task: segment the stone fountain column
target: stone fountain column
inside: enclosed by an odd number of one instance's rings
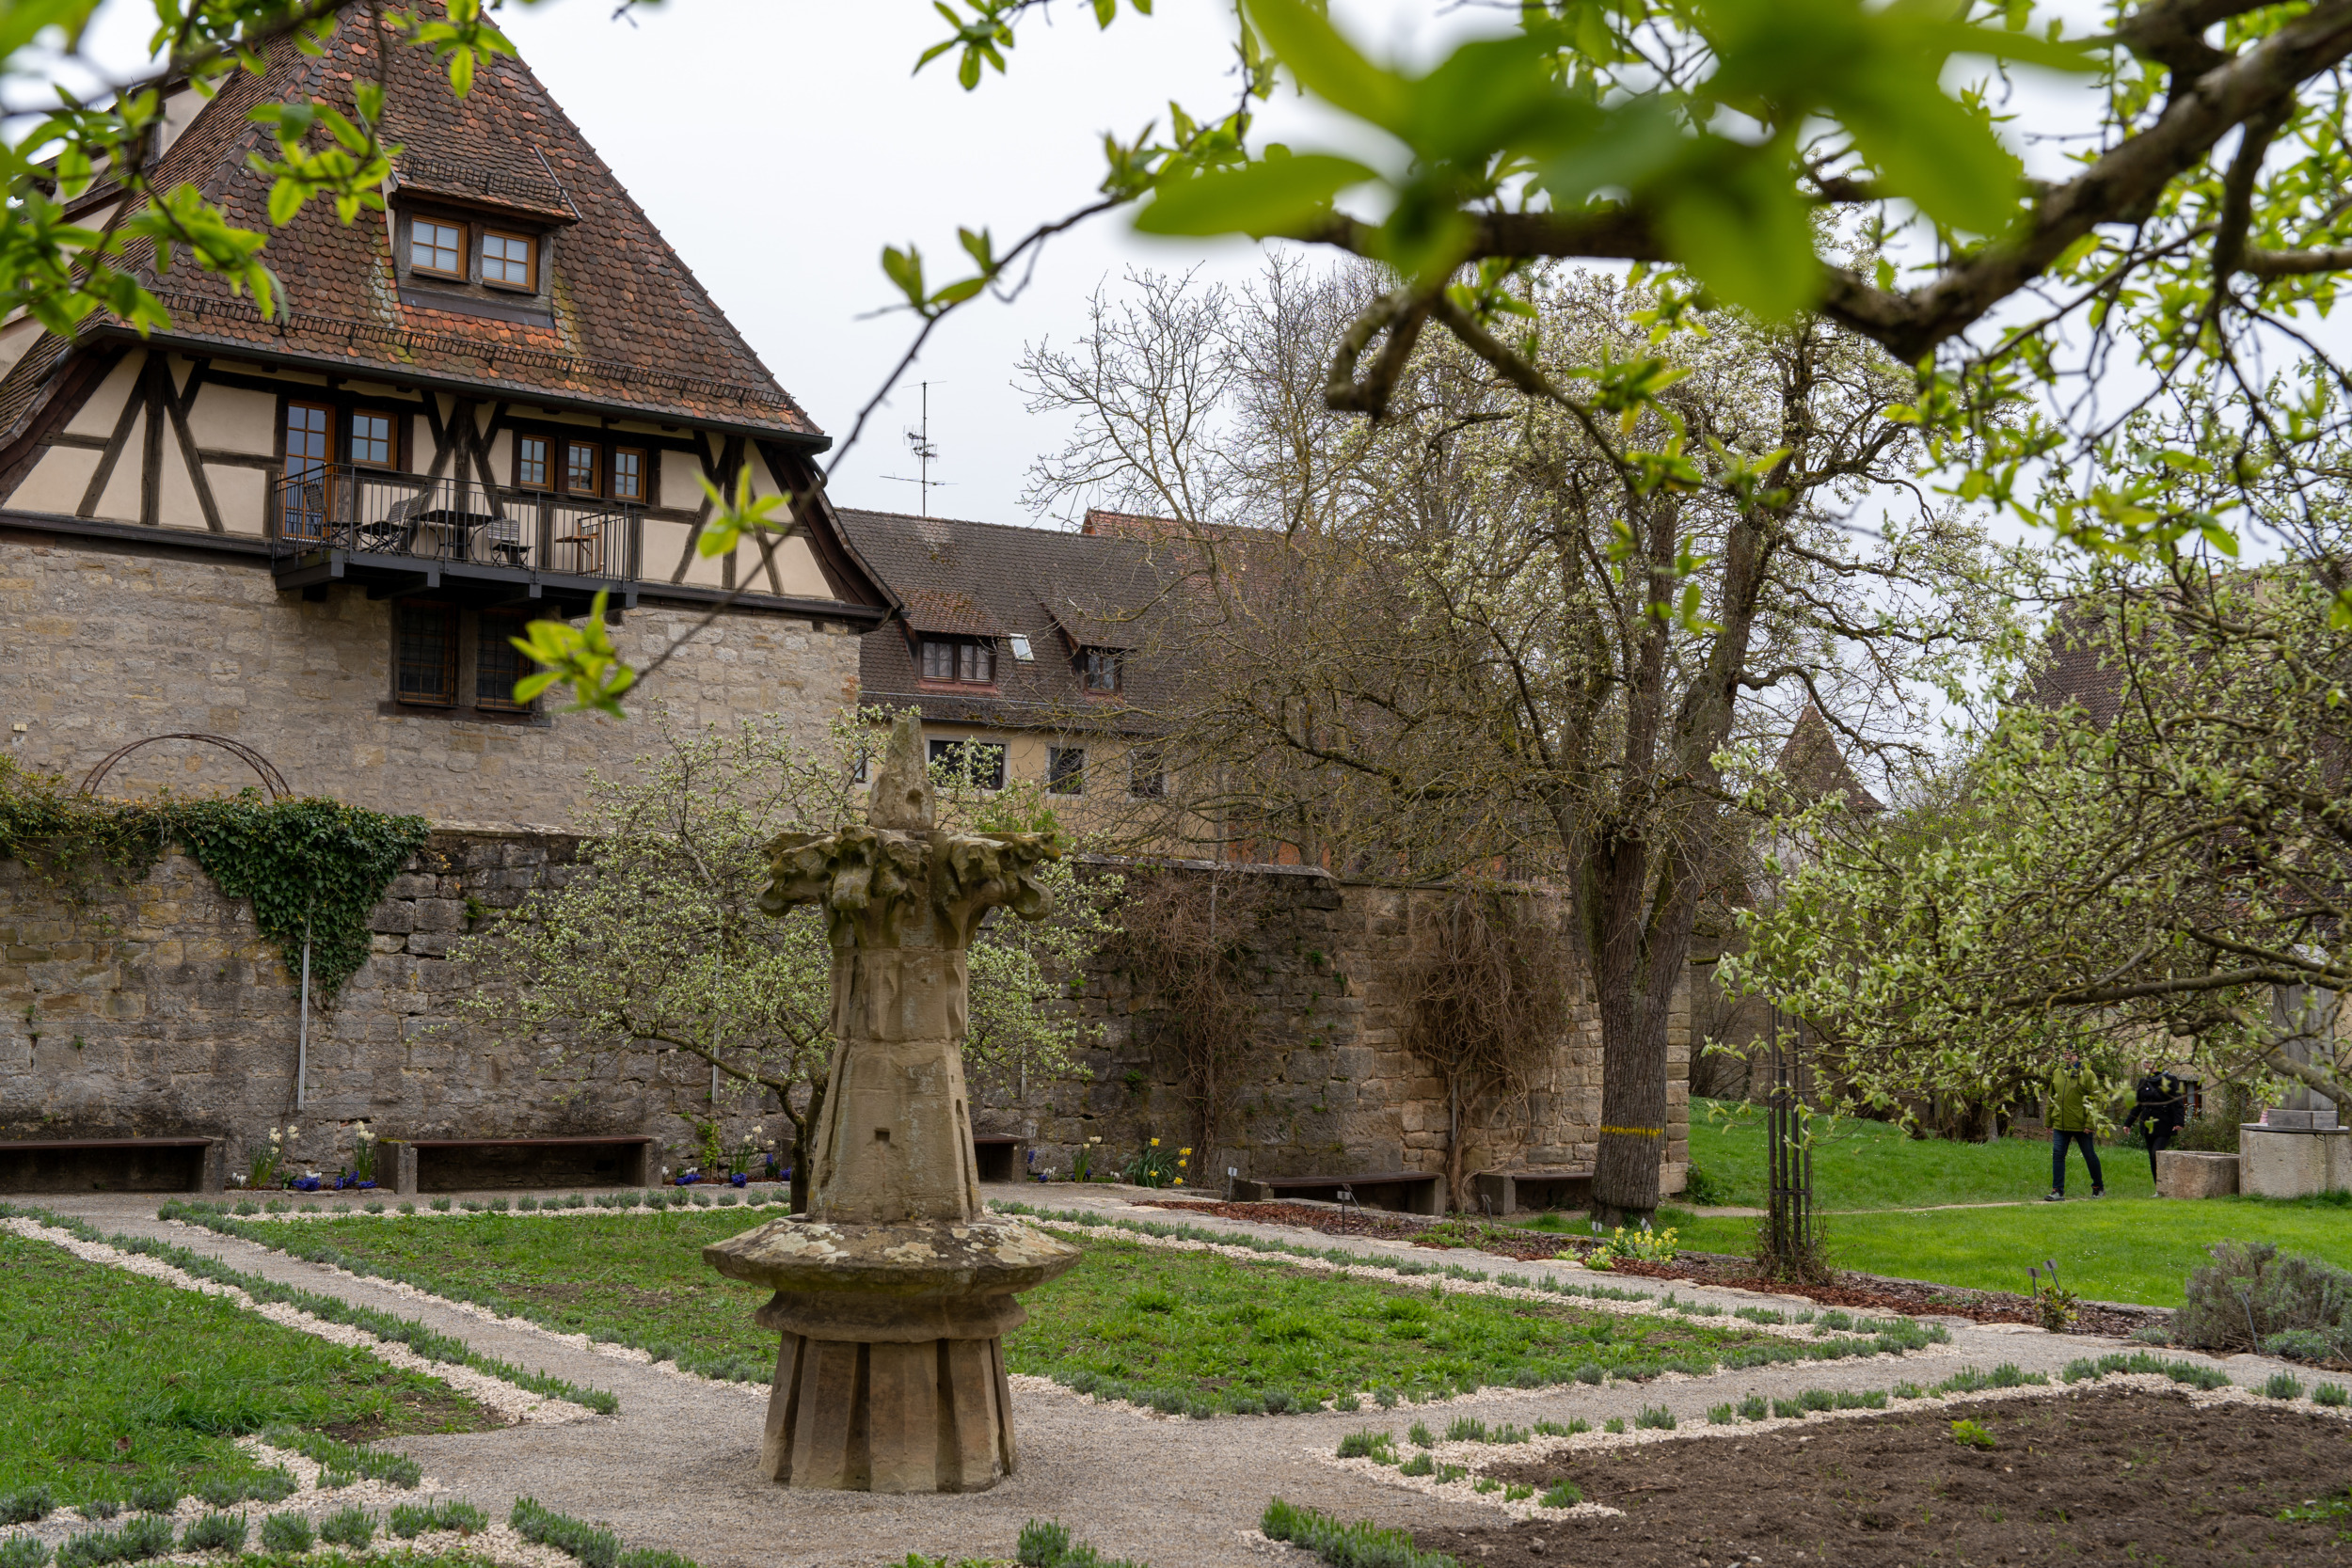
[[[1060,1274],[1078,1260],[1078,1249],[1012,1217],[990,1217],[980,1201],[961,1053],[967,1014],[966,948],[984,913],[999,905],[1028,920],[1051,911],[1033,868],[1058,852],[1042,834],[951,834],[935,830],[919,721],[909,713],[894,723],[887,756],[871,787],[867,824],[827,835],[784,834],[771,844],[772,882],[761,904],[771,915],[806,902],[823,911],[833,949],[834,1053],[820,1122],[812,1140],[809,1210],[704,1248],[705,1260],[723,1274],[775,1290],[755,1320],[783,1335],[759,1461],[764,1476],[789,1486],[900,1493],[984,1490],[1018,1465],[1000,1337],[1026,1318],[1015,1295]]]

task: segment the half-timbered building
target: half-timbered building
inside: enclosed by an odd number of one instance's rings
[[[263,74],[236,73],[208,103],[183,93],[157,141],[156,188],[193,182],[246,227],[265,230],[269,181],[246,161],[270,141],[247,112],[262,102],[313,99],[352,113],[354,81],[389,72],[386,137],[400,146],[382,208],[346,226],[321,201],[272,234],[265,254],[286,289],[272,315],[185,263],[144,277],[173,319],[147,336],[103,313],[68,337],[23,318],[0,326],[0,707],[17,762],[73,773],[146,736],[194,732],[230,737],[270,758],[296,789],[456,823],[564,826],[574,820],[586,769],[625,760],[644,740],[620,724],[512,698],[520,667],[510,640],[533,616],[581,617],[602,591],[620,651],[640,665],[732,594],[724,612],[631,699],[702,722],[767,713],[815,729],[856,693],[860,639],[895,603],[840,531],[812,463],[828,439],[774,378],[522,61],[489,62],[461,100],[424,53],[373,39],[357,9],[320,55],[279,45]],[[758,492],[797,494],[794,535],[764,563],[752,545],[715,558],[699,553],[707,479],[728,484],[747,466]],[[214,780],[233,757],[181,745],[126,758],[109,789]],[[119,195],[102,185],[81,199],[77,219],[100,225]]]

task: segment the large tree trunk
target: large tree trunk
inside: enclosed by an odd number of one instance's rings
[[[810,1195],[810,1130],[818,1124],[825,1096],[825,1080],[818,1079],[812,1085],[811,1098],[807,1109],[802,1116],[791,1117],[794,1128],[794,1145],[789,1180],[789,1212],[796,1214],[806,1212]],[[784,1096],[787,1117],[791,1117],[788,1094]]]

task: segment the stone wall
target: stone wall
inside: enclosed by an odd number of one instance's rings
[[[257,933],[248,902],[225,897],[191,859],[171,854],[142,882],[104,881],[83,900],[49,885],[16,861],[0,865],[0,1140],[206,1134],[229,1139],[231,1169],[242,1168],[275,1127],[300,1126],[298,1152],[331,1171],[349,1158],[354,1123],[366,1118],[380,1136],[511,1136],[650,1131],[682,1151],[691,1140],[693,1118],[713,1117],[707,1066],[654,1052],[566,1056],[553,1047],[489,1038],[453,1007],[474,984],[469,969],[448,958],[453,941],[482,910],[506,908],[573,873],[578,841],[565,834],[438,832],[395,880],[373,916],[374,954],[334,1001],[314,1010],[307,1054],[306,1104],[295,1107],[299,977]],[[758,1098],[726,1085],[720,1095],[719,1120],[749,1127],[758,1115]]]
[[[719,1119],[731,1142],[757,1121],[781,1133],[771,1099],[723,1084],[715,1105],[705,1063],[652,1051],[567,1054],[548,1044],[490,1038],[454,1008],[474,977],[448,954],[469,923],[575,875],[579,841],[566,833],[437,832],[373,911],[373,956],[311,1023],[304,1106],[296,1110],[297,977],[256,931],[247,903],[224,897],[190,859],[171,854],[143,881],[101,881],[78,898],[10,860],[0,870],[0,1140],[209,1134],[229,1139],[230,1168],[241,1169],[275,1126],[299,1125],[298,1153],[330,1170],[348,1158],[353,1125],[364,1117],[380,1137],[515,1136],[620,1132],[655,1133],[681,1164],[698,1119]],[[1273,909],[1258,938],[1259,1007],[1248,1082],[1227,1146],[1195,1154],[1196,1184],[1220,1185],[1228,1165],[1248,1177],[1443,1169],[1445,1109],[1439,1087],[1401,1046],[1396,987],[1414,932],[1439,895],[1347,883],[1309,868],[1265,867]],[[1153,1049],[1151,1017],[1121,973],[1099,964],[1073,1005],[1100,1031],[1078,1078],[1031,1084],[1025,1103],[1011,1084],[975,1084],[977,1129],[1029,1136],[1040,1166],[1068,1172],[1071,1154],[1093,1136],[1116,1164],[1152,1135],[1172,1148],[1192,1140],[1173,1066]],[[1593,1008],[1582,1006],[1524,1105],[1482,1108],[1470,1120],[1467,1167],[1589,1163],[1597,1129],[1599,1045]],[[1686,1022],[1674,1032],[1667,1188],[1678,1191],[1687,1156]]]
[[[1192,1156],[1194,1182],[1222,1190],[1229,1168],[1245,1178],[1444,1170],[1448,1113],[1441,1082],[1402,1044],[1407,1023],[1399,996],[1417,926],[1444,906],[1445,894],[1343,881],[1313,867],[1252,867],[1276,893],[1257,941],[1256,1030],[1248,1077],[1222,1142]],[[976,1086],[976,1126],[1027,1136],[1037,1167],[1066,1174],[1080,1148],[1095,1148],[1097,1167],[1122,1163],[1154,1136],[1168,1148],[1193,1143],[1197,1118],[1184,1097],[1180,1069],[1155,1039],[1153,1008],[1115,968],[1098,964],[1077,1006],[1096,1032],[1084,1076],[1032,1086],[1025,1105],[1010,1083]],[[1524,1101],[1482,1103],[1467,1119],[1464,1170],[1591,1164],[1597,1148],[1601,1053],[1597,1007],[1581,1001]],[[1679,1192],[1688,1160],[1688,985],[1671,1016],[1666,1190]]]
[[[190,732],[222,735],[256,748],[280,769],[294,791],[446,823],[574,828],[590,769],[615,772],[645,747],[643,725],[564,711],[558,695],[538,714],[511,716],[403,706],[391,701],[392,604],[342,586],[316,604],[277,590],[264,557],[200,553],[163,540],[135,545],[0,528],[0,743],[20,766],[80,776],[118,746],[152,736]],[[859,640],[844,625],[740,609],[723,617],[630,698],[633,708],[660,703],[691,725],[779,716],[794,731],[814,739],[856,690]],[[256,782],[247,767],[224,751],[170,741],[127,757],[107,781],[107,792],[130,797],[167,786],[201,793],[230,792]],[[612,635],[622,656],[640,668],[701,616],[697,605],[641,604]]]

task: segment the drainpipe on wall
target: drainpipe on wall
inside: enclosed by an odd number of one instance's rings
[[[302,958],[295,1109],[304,1109],[307,1098],[307,1042],[309,1002],[310,984],[310,928],[307,915]]]

